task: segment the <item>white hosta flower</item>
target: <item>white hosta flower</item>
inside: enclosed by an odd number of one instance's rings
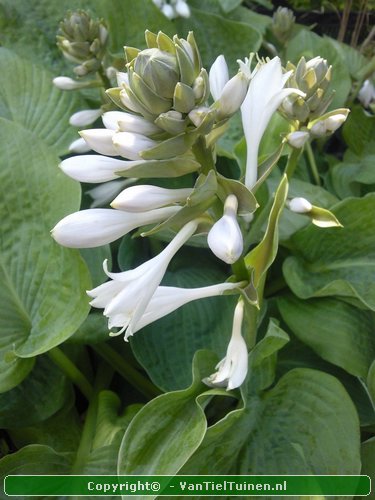
[[[82,154],[91,151],[91,149],[83,138],[79,138],[71,143],[68,148],[69,152],[73,153]],[[80,158],[82,157],[77,157]]]
[[[127,331],[127,337],[128,337],[148,325],[167,315],[186,304],[195,300],[221,295],[226,291],[233,290],[242,286],[245,282],[237,283],[222,283],[205,287],[189,289],[185,288],[159,286],[152,297],[143,315],[135,326]],[[118,324],[112,326],[121,326],[121,318],[119,317]]]
[[[176,13],[173,7],[169,4],[166,4],[161,7],[161,11],[165,17],[166,17],[171,20],[175,18],[176,17]]]
[[[124,160],[120,160],[99,155],[87,155],[83,156],[74,156],[62,161],[60,167],[66,175],[80,182],[93,183],[100,183],[110,181],[120,177],[115,172],[124,171],[138,165],[144,164],[147,160],[128,161]],[[83,141],[85,145],[87,144]]]
[[[100,209],[98,208],[79,211],[69,215],[62,219],[51,231],[53,238],[61,245],[73,248],[90,248],[100,246],[112,242],[136,228],[148,224],[160,222],[176,214],[180,207],[167,207],[141,213],[132,213],[110,209]]]
[[[176,14],[180,17],[187,18],[189,18],[191,14],[190,9],[186,1],[187,0],[177,0],[176,4],[175,5],[175,10]]]
[[[79,132],[81,136],[85,141],[90,148],[91,149],[101,154],[111,156],[116,156],[119,154],[112,141],[112,139],[115,133],[113,130],[101,129],[88,129]]]
[[[334,132],[345,122],[348,115],[349,110],[346,110],[347,114],[339,113],[332,115],[325,119],[318,121],[311,126],[311,132],[314,136],[318,137],[322,137],[330,134]]]
[[[84,127],[89,125],[95,122],[102,114],[102,109],[88,109],[86,110],[82,110],[75,113],[70,117],[69,122],[71,126],[78,127]]]
[[[217,257],[228,264],[232,264],[240,258],[243,250],[243,239],[241,231],[237,221],[237,213],[238,203],[237,198],[233,195],[229,195],[226,200],[224,206],[224,214],[213,226],[209,232],[207,240],[210,248]]]
[[[118,193],[127,186],[139,180],[135,178],[131,178],[129,179],[118,179],[107,182],[93,188],[85,192],[93,199],[93,201],[90,206],[90,208],[94,208],[102,206],[109,204]]]
[[[219,118],[224,118],[232,115],[239,109],[246,95],[248,87],[248,76],[240,70],[233,78],[229,79],[229,75],[227,65],[224,56],[220,55],[216,60],[212,66],[209,75],[210,88],[212,96],[214,97],[216,107],[218,112]]]
[[[128,85],[129,83],[129,77],[127,72],[118,72],[117,71],[116,76],[118,87],[122,87],[122,85],[123,83]]]
[[[209,377],[203,380],[207,385],[212,386],[227,387],[228,390],[234,389],[241,386],[246,377],[248,369],[248,352],[246,343],[241,334],[241,330],[244,310],[244,304],[242,300],[240,300],[237,305],[235,310],[233,323],[232,334],[227,350],[226,355],[216,366],[217,372],[213,374]]]
[[[60,77],[56,77],[52,80],[54,85],[61,90],[73,90],[80,89],[87,86],[87,82],[81,82],[73,79],[69,77],[59,76]]]
[[[94,307],[104,308],[104,315],[108,317],[109,321],[109,328],[120,327],[120,331],[111,334],[114,335],[119,335],[128,328],[131,332],[137,325],[153,295],[160,283],[172,258],[181,247],[194,233],[198,225],[197,221],[191,221],[184,226],[167,246],[160,254],[136,268],[132,270],[119,273],[109,273],[107,269],[107,261],[104,262],[104,270],[108,276],[112,281],[107,282],[86,293],[94,299],[89,303]]]
[[[358,99],[364,107],[368,108],[370,106],[371,102],[375,100],[375,88],[371,81],[368,78],[363,84],[358,94]]]
[[[184,201],[192,193],[193,189],[189,188],[175,189],[168,189],[150,185],[138,185],[126,189],[119,194],[111,204],[113,208],[130,212],[138,212],[148,210],[150,210],[174,203]]]
[[[312,209],[313,208],[311,203],[306,199],[301,197],[297,197],[292,199],[287,202],[287,207],[292,211],[296,213],[302,214],[309,213]]]
[[[268,124],[272,116],[276,111],[285,97],[292,93],[296,93],[302,96],[306,95],[298,89],[288,88],[284,89],[283,87],[290,76],[290,72],[283,74],[281,64],[279,57],[276,57],[266,63],[259,65],[253,74],[246,97],[241,107],[242,122],[247,146],[247,155],[245,184],[250,189],[254,186],[257,180],[258,155],[259,145]]]
[[[141,159],[139,153],[152,147],[158,143],[152,140],[145,136],[140,134],[129,132],[118,132],[113,135],[112,141],[115,148],[118,154],[122,156],[131,160],[136,160]]]
[[[293,148],[300,149],[302,148],[309,138],[310,134],[308,132],[304,131],[297,131],[290,133],[287,137],[288,144],[292,146]]]
[[[102,119],[104,126],[108,129],[119,131],[124,131],[131,132],[148,136],[148,135],[152,135],[161,131],[161,129],[141,116],[137,116],[130,113],[119,111],[110,111],[103,114]]]

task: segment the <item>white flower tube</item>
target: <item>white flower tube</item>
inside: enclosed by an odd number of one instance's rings
[[[54,239],[61,245],[73,248],[90,248],[100,246],[112,242],[136,228],[148,224],[160,222],[176,214],[180,207],[167,207],[159,209],[135,214],[126,212],[109,209],[89,209],[76,212],[65,217],[53,228],[51,232]]]
[[[66,175],[80,182],[93,183],[100,183],[110,181],[120,177],[115,173],[119,171],[124,171],[135,166],[146,163],[146,160],[128,161],[124,160],[120,160],[99,155],[87,155],[83,156],[74,156],[62,161],[60,167]]]
[[[116,149],[117,153],[115,153],[120,155],[131,160],[137,160],[141,159],[139,153],[152,147],[158,143],[152,140],[145,136],[140,134],[129,132],[117,132],[113,137],[113,144]]]
[[[69,122],[71,126],[78,127],[84,127],[93,123],[102,115],[102,109],[88,109],[86,110],[82,110],[75,113],[70,117]]]
[[[222,283],[205,287],[190,289],[184,288],[159,286],[152,297],[143,315],[133,329],[128,328],[127,337],[133,334],[149,324],[169,314],[184,305],[194,300],[221,295],[226,291],[232,290],[241,287],[244,283],[241,282],[237,283]]]
[[[90,304],[94,307],[104,308],[104,315],[108,317],[109,321],[109,328],[116,327],[121,327],[120,331],[111,335],[119,335],[128,328],[131,332],[143,314],[154,293],[161,281],[172,258],[181,247],[194,233],[198,225],[197,221],[191,221],[184,226],[167,246],[160,254],[136,268],[132,270],[119,273],[108,273],[106,266],[106,260],[104,268],[106,273],[112,280],[97,287],[92,290],[87,292],[89,296],[93,298]]]
[[[216,59],[211,68],[209,72],[209,79],[210,91],[213,98],[216,102],[219,99],[227,82],[229,81],[229,74],[227,65],[225,59],[224,55],[219,55]]]
[[[250,189],[254,186],[257,180],[258,152],[261,139],[272,116],[276,111],[285,97],[292,93],[294,93],[304,96],[305,94],[297,89],[289,88],[285,89],[283,88],[291,73],[289,72],[283,75],[281,64],[279,57],[276,57],[264,64],[261,64],[255,72],[249,86],[247,94],[241,108],[242,121],[247,147],[247,155],[245,184]]]
[[[103,114],[102,119],[104,126],[108,129],[119,131],[124,131],[136,133],[146,135],[146,136],[154,134],[161,131],[161,129],[141,116],[137,116],[130,113],[123,112],[119,111],[110,111]]]
[[[88,145],[84,139],[80,138],[71,143],[69,146],[69,152],[73,153],[82,154],[91,151],[91,149]],[[78,157],[76,158],[80,158],[82,157]]]
[[[220,361],[216,367],[217,371],[209,377],[203,380],[207,385],[212,386],[227,387],[228,390],[234,389],[240,386],[244,381],[246,377],[248,369],[248,352],[246,343],[241,334],[242,323],[244,312],[244,304],[242,300],[240,300],[237,305],[234,314],[232,333],[225,357]]]
[[[207,242],[212,252],[220,259],[228,264],[232,264],[240,258],[243,250],[243,239],[241,231],[237,221],[237,214],[238,202],[235,195],[229,195],[226,200],[224,206],[224,214],[212,227],[208,234]]]
[[[111,204],[113,208],[130,212],[138,212],[155,209],[160,207],[185,200],[191,194],[193,190],[192,188],[168,189],[150,185],[140,185],[127,188],[119,194]]]
[[[111,156],[117,156],[118,152],[113,143],[112,139],[115,133],[113,130],[101,129],[88,129],[79,132],[81,136],[86,142],[89,147],[93,150],[101,154]]]

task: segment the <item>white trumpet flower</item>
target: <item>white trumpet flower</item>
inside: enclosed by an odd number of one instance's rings
[[[104,308],[104,314],[109,320],[109,328],[120,327],[120,331],[111,334],[112,336],[121,334],[128,328],[131,332],[136,327],[155,291],[159,285],[173,256],[194,233],[198,225],[198,221],[191,221],[184,226],[160,254],[132,270],[119,273],[110,273],[107,269],[107,261],[104,262],[104,269],[107,275],[112,281],[107,282],[86,293],[94,299],[89,303],[94,307]]]
[[[226,356],[220,361],[216,367],[217,371],[209,377],[203,380],[207,385],[212,386],[227,387],[228,390],[234,389],[241,386],[246,377],[248,369],[248,352],[246,343],[241,334],[241,330],[244,311],[244,304],[242,300],[240,300],[237,305],[234,314],[232,333],[230,341],[227,348]]]
[[[298,89],[290,88],[283,88],[291,73],[290,72],[283,74],[280,59],[278,56],[266,63],[260,64],[253,73],[247,94],[241,108],[242,121],[247,147],[247,155],[245,184],[250,189],[254,186],[257,180],[258,152],[261,139],[272,116],[285,98],[290,94],[295,93],[304,96],[305,94]]]
[[[86,155],[84,156],[74,156],[62,161],[60,167],[66,175],[80,182],[93,183],[100,183],[110,181],[119,178],[116,172],[123,171],[142,164],[146,163],[146,160],[128,161],[124,160],[120,160],[99,155]]]
[[[104,209],[96,208],[79,211],[69,215],[62,219],[51,231],[53,238],[61,245],[72,248],[90,248],[100,246],[112,242],[136,228],[148,224],[160,222],[176,214],[181,207],[172,206],[139,213],[133,213],[108,209]]]
[[[168,189],[150,185],[140,185],[130,187],[121,192],[113,201],[111,204],[113,208],[130,212],[142,212],[140,211],[150,210],[174,203],[184,201],[191,194],[193,190],[192,188]]]
[[[224,214],[213,226],[209,232],[207,240],[209,247],[216,256],[228,264],[232,264],[240,258],[243,250],[243,239],[241,231],[237,221],[237,214],[238,202],[235,195],[229,195],[226,200],[224,206]]]
[[[190,289],[184,288],[159,286],[152,297],[144,313],[133,329],[128,327],[126,339],[144,327],[167,315],[186,304],[192,301],[210,297],[222,295],[224,292],[238,288],[244,285],[245,282],[239,282],[237,283],[224,283],[203,287]],[[117,322],[121,323],[121,318],[119,317]],[[120,324],[112,326],[121,326]]]
[[[71,126],[78,127],[84,127],[89,125],[95,122],[102,114],[102,109],[88,109],[86,110],[82,110],[75,113],[70,117],[69,122]]]

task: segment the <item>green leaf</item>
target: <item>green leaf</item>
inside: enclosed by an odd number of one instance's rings
[[[370,185],[375,184],[375,171],[374,167],[375,159],[375,154],[370,154],[361,158],[340,162],[333,166],[329,174],[333,188],[341,199],[352,196],[356,196],[359,197],[363,195],[367,186]]]
[[[374,329],[375,317],[372,312],[358,309],[348,304],[331,298],[317,299],[303,301],[295,297],[282,297],[277,300],[283,318],[296,336],[310,347],[324,359],[342,368],[351,374],[366,379],[371,364],[375,357],[375,339],[373,333]]]
[[[288,181],[286,176],[284,175],[275,194],[275,198],[270,212],[266,232],[262,240],[245,258],[246,267],[254,269],[254,285],[257,288],[266,272],[274,260],[276,256],[278,248],[278,221],[286,200],[288,189]]]
[[[219,0],[219,3],[224,13],[226,14],[233,10],[240,5],[241,5],[242,1],[243,0]]]
[[[373,401],[375,407],[375,359],[374,359],[369,369],[367,379],[367,383],[370,394]]]
[[[198,300],[185,305],[176,311],[141,330],[130,341],[134,355],[156,385],[167,391],[181,389],[191,383],[191,364],[195,352],[200,349],[210,349],[217,353],[220,359],[225,355],[227,345],[231,334],[235,297],[231,296],[221,296]],[[225,281],[227,275],[209,259],[203,257],[201,251],[191,248],[179,254],[181,260],[185,254],[187,261],[174,271],[172,267],[166,274],[164,285],[191,288],[208,285]]]
[[[2,153],[0,161],[0,214],[2,222],[1,235],[2,255],[0,263],[0,298],[2,305],[0,324],[2,331],[2,350],[8,357],[13,356],[12,363],[7,363],[2,356],[2,390],[8,390],[21,381],[18,373],[20,362],[16,357],[29,358],[47,351],[70,337],[86,317],[88,309],[88,303],[84,292],[90,285],[87,269],[77,252],[60,247],[52,239],[49,232],[59,219],[78,208],[80,199],[79,186],[61,173],[56,167],[58,158],[32,134],[17,124],[1,119],[0,138]],[[26,375],[27,370],[23,367],[21,371]]]
[[[54,75],[43,68],[32,64],[27,60],[21,58],[8,49],[0,48],[0,66],[7,69],[0,73],[0,115],[8,120],[16,122],[32,132],[38,138],[42,139],[47,145],[52,146],[56,154],[62,155],[68,153],[68,146],[73,140],[78,138],[77,130],[69,125],[69,118],[72,113],[77,111],[80,101],[76,93],[64,92],[56,88],[52,83]],[[58,159],[54,165],[58,165]]]
[[[95,344],[107,341],[109,339],[108,330],[108,322],[106,317],[102,314],[98,312],[93,312],[88,315],[86,319],[68,340],[69,343],[84,344]]]
[[[345,141],[348,146],[356,155],[360,156],[364,153],[368,143],[372,142],[375,132],[375,115],[372,115],[365,111],[361,105],[354,105],[351,109],[351,111],[343,127],[343,136]]]
[[[224,418],[209,428],[201,445],[180,473],[186,474],[358,474],[360,469],[359,448],[359,429],[357,413],[353,404],[343,387],[334,377],[319,371],[302,368],[297,368],[289,372],[281,378],[275,387],[249,399],[245,408],[232,411]]]
[[[109,245],[103,245],[103,246],[95,248],[80,249],[80,252],[85,261],[90,273],[92,284],[92,288],[96,287],[108,279],[105,274],[103,270],[103,264],[104,260],[108,260],[108,268],[111,268],[111,251]]]
[[[361,474],[370,476],[373,485],[375,478],[375,437],[373,437],[361,444],[361,449],[362,467]],[[372,492],[368,498],[374,498],[373,491],[373,486],[372,488]]]
[[[288,285],[297,296],[304,299],[313,297],[336,296],[347,298],[369,309],[375,310],[375,267],[374,263],[375,249],[375,220],[373,216],[375,209],[375,195],[371,194],[361,199],[348,199],[336,205],[332,211],[344,226],[343,228],[332,228],[322,229],[312,226],[297,232],[291,240],[296,256],[288,257],[283,266],[283,273]]]
[[[187,389],[160,395],[143,407],[130,424],[123,439],[119,453],[118,474],[123,475],[146,474],[176,474],[198,447],[205,435],[207,424],[204,412],[196,398],[208,388],[201,381],[204,377],[209,375],[214,366],[213,356],[209,352],[201,351],[196,356],[193,369],[193,384]]]
[[[19,385],[6,393],[0,395],[0,428],[6,428],[25,427],[47,419],[61,408],[66,403],[68,398],[72,396],[71,387],[63,373],[45,356],[37,357],[35,365],[28,377]]]

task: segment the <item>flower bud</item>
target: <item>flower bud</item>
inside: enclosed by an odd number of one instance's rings
[[[55,77],[53,80],[53,84],[58,88],[61,90],[74,90],[83,88],[87,86],[86,82],[80,82],[73,79],[69,77],[59,76],[60,77]]]
[[[215,104],[217,108],[219,119],[230,117],[232,115],[239,109],[245,99],[248,88],[248,80],[244,73],[240,71],[226,83],[223,89],[220,97]]]
[[[93,123],[100,117],[102,113],[102,109],[90,109],[86,110],[83,110],[75,113],[70,117],[69,122],[71,126],[78,127],[84,127]]]
[[[160,128],[148,121],[142,117],[132,114],[124,112],[118,111],[110,111],[103,114],[102,119],[104,126],[108,129],[119,131],[130,132],[146,135],[152,135],[156,133],[160,132]]]
[[[296,131],[291,133],[287,136],[287,138],[288,144],[294,148],[298,149],[302,148],[309,138],[310,134],[308,132],[304,131]]]
[[[366,109],[370,106],[371,102],[375,100],[375,88],[371,81],[368,78],[363,84],[358,94],[358,99],[362,104]]]
[[[146,185],[138,185],[126,189],[119,194],[111,204],[113,208],[130,212],[140,212],[162,207],[174,203],[183,201],[192,193],[193,189],[189,188],[175,189],[167,189],[156,186]]]
[[[272,25],[271,29],[273,34],[280,43],[285,43],[289,39],[293,29],[295,22],[295,17],[292,11],[285,7],[278,7],[278,9],[274,12],[273,16]]]
[[[175,7],[175,11],[178,16],[185,18],[189,18],[191,14],[190,9],[186,1],[187,0],[177,0]]]
[[[216,222],[211,229],[208,234],[207,242],[212,252],[220,259],[228,264],[232,264],[240,258],[243,250],[243,239],[241,231],[237,221],[237,213],[238,203],[237,198],[233,195],[229,195],[226,200],[224,206],[224,216]]]
[[[105,129],[87,129],[80,132],[81,137],[85,140],[88,146],[95,151],[101,154],[111,156],[117,156],[118,152],[114,146],[112,140],[115,133],[114,131]]]
[[[161,8],[161,12],[165,15],[164,16],[171,20],[175,18],[176,16],[175,10],[173,8],[170,4],[166,4]]]
[[[70,153],[84,154],[92,150],[91,149],[90,147],[83,138],[79,138],[70,144],[68,149]]]
[[[300,197],[296,197],[288,201],[287,204],[288,208],[293,212],[301,214],[309,213],[312,209],[312,205],[309,201],[304,198]]]
[[[210,90],[211,94],[215,101],[219,99],[225,86],[229,79],[229,74],[227,65],[225,59],[223,55],[219,55],[211,67],[209,74],[209,82]]]
[[[119,132],[114,134],[113,139],[113,144],[115,148],[117,156],[119,154],[122,156],[131,160],[136,160],[140,159],[139,153],[152,147],[156,145],[156,142],[152,140],[147,137],[140,134],[129,132]]]

